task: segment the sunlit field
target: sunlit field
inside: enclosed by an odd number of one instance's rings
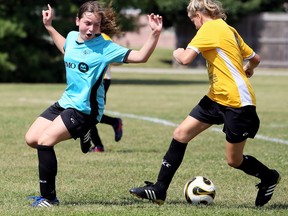
[[[283,74],[273,76],[273,70],[268,71],[259,69],[251,80],[256,92],[258,113],[261,120],[261,125],[257,138],[248,141],[245,152],[256,157],[270,167],[278,170],[283,175],[271,201],[262,208],[253,207],[257,191],[255,187],[259,180],[227,166],[225,159],[225,137],[221,130],[222,126],[215,126],[196,137],[188,146],[184,159],[171,184],[165,204],[161,206],[155,205],[146,200],[139,200],[129,194],[129,188],[144,185],[143,180],[156,181],[162,158],[170,144],[174,128],[181,122],[208,90],[207,74],[199,70],[190,69],[166,70],[153,70],[150,74],[147,68],[144,72],[122,68],[115,70],[107,99],[106,114],[120,116],[123,120],[124,135],[120,143],[115,142],[112,127],[102,124],[98,125],[99,132],[105,147],[106,152],[82,154],[78,140],[69,140],[56,145],[55,149],[58,160],[57,195],[61,205],[48,209],[30,208],[31,202],[25,198],[32,195],[39,195],[38,172],[38,163],[36,151],[25,144],[24,135],[30,125],[41,112],[59,98],[65,88],[65,84],[0,84],[1,105],[0,144],[2,152],[0,156],[0,215],[90,215],[113,216],[126,215],[149,216],[165,215],[170,216],[197,215],[202,216],[221,215],[258,216],[269,215],[288,215],[288,187],[286,183],[288,179],[288,97],[288,76]],[[197,174],[210,178],[216,186],[217,190],[214,204],[206,207],[188,205],[183,195],[183,188],[186,182]]]

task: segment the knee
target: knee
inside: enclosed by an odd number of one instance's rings
[[[27,132],[25,135],[25,140],[27,145],[33,148],[37,148],[36,147],[38,143],[35,139],[34,140],[32,136],[30,136]]]
[[[183,130],[179,127],[178,127],[174,130],[173,134],[173,138],[181,142],[185,143],[189,142],[187,140],[187,135],[184,130]]]

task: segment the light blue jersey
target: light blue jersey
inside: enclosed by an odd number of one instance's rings
[[[64,59],[66,70],[66,76],[67,88],[58,102],[60,106],[66,109],[69,108],[73,108],[85,114],[93,115],[99,122],[103,114],[104,108],[104,87],[102,83],[103,77],[110,63],[124,63],[129,53],[129,49],[123,47],[108,40],[104,40],[102,36],[100,35],[88,41],[81,43],[77,42],[79,32],[73,31],[68,34],[64,47],[65,52]]]

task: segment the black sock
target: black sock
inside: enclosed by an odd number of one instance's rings
[[[185,152],[187,145],[187,143],[181,143],[174,139],[172,139],[170,146],[164,157],[162,161],[162,165],[159,173],[157,181],[155,185],[160,187],[161,189],[166,190],[167,190],[171,182],[173,177],[183,160]]]
[[[56,185],[57,165],[57,161],[55,153],[53,146],[52,147],[48,146],[37,145],[38,158],[39,162],[39,167],[38,165],[39,172],[40,186],[40,190],[41,196],[49,200],[53,200],[56,196]]]
[[[271,173],[270,169],[255,158],[253,156],[247,155],[243,155],[243,160],[242,164],[238,167],[235,169],[239,169],[243,171],[247,174],[261,179],[265,179]]]
[[[91,128],[90,132],[90,136],[93,143],[95,147],[102,147],[102,148],[104,147],[102,143],[101,139],[99,135],[98,130],[96,126],[95,126]]]
[[[112,126],[118,123],[118,122],[117,118],[111,117],[104,114],[103,115],[100,121],[100,123],[102,123],[107,124]]]

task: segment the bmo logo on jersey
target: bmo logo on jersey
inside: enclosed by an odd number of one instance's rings
[[[89,66],[85,63],[84,62],[80,62],[78,65],[78,69],[80,72],[85,73],[89,70]],[[75,63],[67,62],[65,62],[65,66],[71,69],[75,69],[77,66]]]
[[[89,67],[86,63],[82,62],[80,63],[79,63],[78,67],[79,71],[83,72],[84,73],[88,71],[89,69]]]

